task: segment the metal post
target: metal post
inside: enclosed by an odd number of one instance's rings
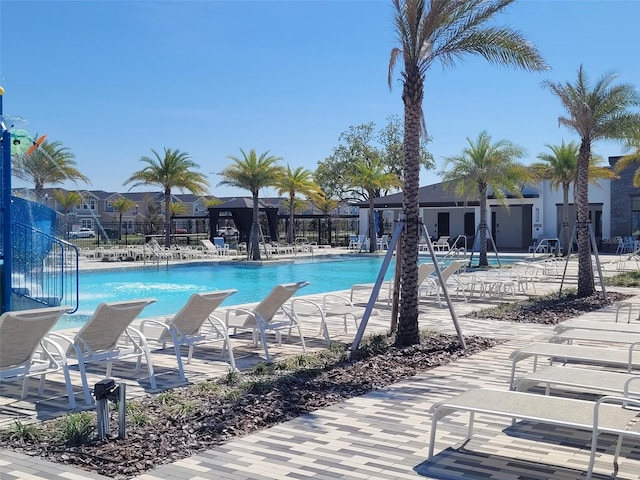
[[[98,436],[100,440],[104,440],[109,432],[109,424],[108,405],[106,397],[96,401],[97,421],[97,426]]]
[[[11,144],[10,133],[7,127],[2,120],[4,89],[0,86],[0,123],[2,131],[2,141],[1,145],[2,157],[2,178],[1,182],[2,188],[2,199],[0,203],[2,207],[1,217],[2,221],[2,253],[3,257],[2,278],[2,289],[1,312],[11,311],[12,271],[11,212]]]
[[[118,392],[118,438],[122,439],[126,439],[126,384],[120,382]]]

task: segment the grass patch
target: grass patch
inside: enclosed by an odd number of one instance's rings
[[[612,277],[605,278],[605,284],[610,286],[629,287],[640,287],[640,271],[634,271],[630,272],[626,272],[618,274]]]

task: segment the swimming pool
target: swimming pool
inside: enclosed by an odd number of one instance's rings
[[[77,327],[86,321],[100,303],[150,297],[156,298],[157,302],[148,306],[141,314],[141,318],[172,314],[182,307],[192,293],[233,288],[239,291],[227,299],[223,305],[234,305],[257,302],[263,299],[276,284],[303,281],[311,282],[299,293],[303,295],[348,289],[355,283],[374,283],[383,261],[383,257],[357,256],[350,255],[300,260],[290,263],[277,263],[258,266],[254,265],[234,265],[215,263],[180,265],[131,270],[123,269],[104,271],[85,271],[80,273],[79,298],[79,309],[74,315],[65,315],[56,325],[56,329]],[[384,279],[392,279],[395,266],[393,259]],[[420,262],[431,261],[425,257]]]

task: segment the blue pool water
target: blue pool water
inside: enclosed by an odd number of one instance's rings
[[[227,299],[223,305],[234,305],[261,301],[276,284],[303,281],[311,282],[299,293],[303,295],[348,289],[355,283],[374,283],[382,264],[382,257],[365,257],[341,256],[330,260],[326,258],[298,260],[294,263],[283,263],[263,266],[214,264],[186,265],[132,270],[88,271],[80,273],[79,308],[75,314],[63,317],[56,325],[57,329],[77,327],[83,323],[95,310],[99,303],[151,297],[158,299],[141,313],[141,318],[177,313],[192,293],[234,288],[239,291]],[[393,259],[384,279],[393,278],[394,264]]]

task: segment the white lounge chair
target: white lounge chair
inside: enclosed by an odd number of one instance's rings
[[[435,269],[435,265],[431,263],[421,263],[418,268],[418,277],[419,295],[423,295],[426,293],[433,293],[437,288],[437,287],[433,280],[428,277]],[[385,290],[387,294],[386,304],[390,306],[393,292],[393,280],[389,280],[382,282],[378,298]],[[373,291],[374,283],[369,283],[365,284],[352,284],[350,291],[350,296],[349,301],[353,303],[354,292],[362,290]]]
[[[428,461],[432,460],[434,454],[437,424],[440,419],[454,412],[462,411],[470,413],[467,440],[472,436],[475,414],[482,414],[529,421],[560,426],[582,430],[590,431],[592,436],[590,458],[586,478],[591,479],[594,466],[599,433],[616,434],[619,438],[613,462],[616,466],[623,438],[627,436],[640,439],[640,433],[636,430],[628,430],[636,422],[640,405],[640,400],[624,397],[602,397],[596,402],[510,391],[476,388],[467,391],[451,399],[436,403],[430,410],[433,415],[429,446]]]
[[[208,239],[203,239],[200,241],[204,248],[204,252],[209,255],[212,256],[222,256],[223,254],[217,246]]]
[[[257,344],[258,336],[264,350],[267,362],[271,359],[267,345],[266,334],[269,330],[275,333],[277,343],[281,345],[281,331],[286,329],[289,334],[293,328],[297,328],[303,351],[306,352],[306,348],[303,335],[300,326],[291,312],[283,305],[302,288],[308,285],[307,280],[295,283],[276,285],[269,294],[253,309],[231,308],[226,312],[226,325],[228,329],[233,328],[235,334],[238,329],[252,330],[254,343]]]
[[[462,293],[465,302],[467,302],[466,290],[470,287],[464,282],[449,279],[457,272],[464,268],[469,262],[465,260],[454,260],[443,269],[440,272],[443,281],[449,289],[455,290],[456,294]],[[438,306],[441,306],[440,292],[442,291],[442,284],[440,278],[436,275],[432,275],[432,279],[438,287],[435,292],[437,298]]]
[[[76,406],[65,354],[63,349],[57,343],[46,337],[47,334],[63,314],[70,310],[67,306],[5,312],[0,317],[0,382],[23,380],[21,399],[25,398],[28,392],[28,379],[35,376],[40,376],[39,393],[42,395],[46,374],[62,371],[64,375],[69,404],[72,409]]]
[[[533,359],[533,371],[536,371],[539,358],[548,358],[551,364],[559,362],[565,363],[570,362],[598,365],[608,367],[626,369],[629,374],[634,369],[640,367],[640,345],[632,344],[626,349],[620,349],[551,343],[535,343],[513,351],[510,356],[512,364],[510,384],[513,388],[514,382],[516,365],[526,359]]]
[[[434,250],[437,251],[448,251],[450,250],[450,246],[448,242],[449,240],[449,236],[440,236],[437,241],[432,244]]]
[[[227,353],[228,361],[232,369],[236,369],[235,361],[226,326],[224,322],[212,314],[221,305],[226,298],[238,291],[234,289],[225,290],[192,294],[181,310],[167,320],[146,319],[141,321],[140,329],[147,339],[152,339],[149,333],[152,328],[158,328],[162,331],[157,339],[164,349],[169,341],[174,346],[180,378],[183,381],[187,381],[184,371],[181,350],[181,346],[189,347],[186,363],[190,363],[195,346],[214,343],[222,343],[222,353]]]
[[[98,306],[92,316],[82,328],[73,336],[52,332],[49,336],[61,341],[66,350],[67,360],[73,359],[77,361],[83,385],[85,402],[89,405],[93,404],[87,379],[86,364],[96,362],[107,362],[106,377],[111,376],[112,361],[130,358],[137,358],[136,374],[139,370],[142,357],[145,357],[152,389],[156,390],[156,384],[150,356],[150,350],[146,339],[142,333],[131,325],[146,306],[156,301],[155,299],[140,299],[138,300],[102,303]]]
[[[365,311],[364,307],[354,305],[349,299],[341,295],[335,294],[327,294],[323,296],[321,303],[310,300],[306,298],[294,298],[291,302],[291,310],[298,323],[300,323],[300,319],[318,316],[320,319],[320,329],[319,333],[323,335],[326,341],[330,344],[331,340],[327,319],[333,317],[337,317],[342,319],[343,329],[344,334],[348,333],[348,324],[352,319],[357,329]],[[373,309],[370,315],[378,315],[377,310]]]
[[[616,372],[608,370],[601,370],[593,368],[575,368],[564,366],[549,366],[516,378],[514,382],[514,390],[519,391],[526,391],[536,386],[544,386],[546,395],[550,395],[552,387],[559,387],[563,390],[570,390],[585,391],[589,393],[601,393],[627,396],[631,395],[636,396],[640,395],[640,375]]]
[[[606,330],[569,329],[554,335],[550,338],[550,342],[572,344],[587,342],[593,342],[609,344],[618,344],[627,345],[636,344],[640,345],[640,333],[622,332],[618,331]]]

